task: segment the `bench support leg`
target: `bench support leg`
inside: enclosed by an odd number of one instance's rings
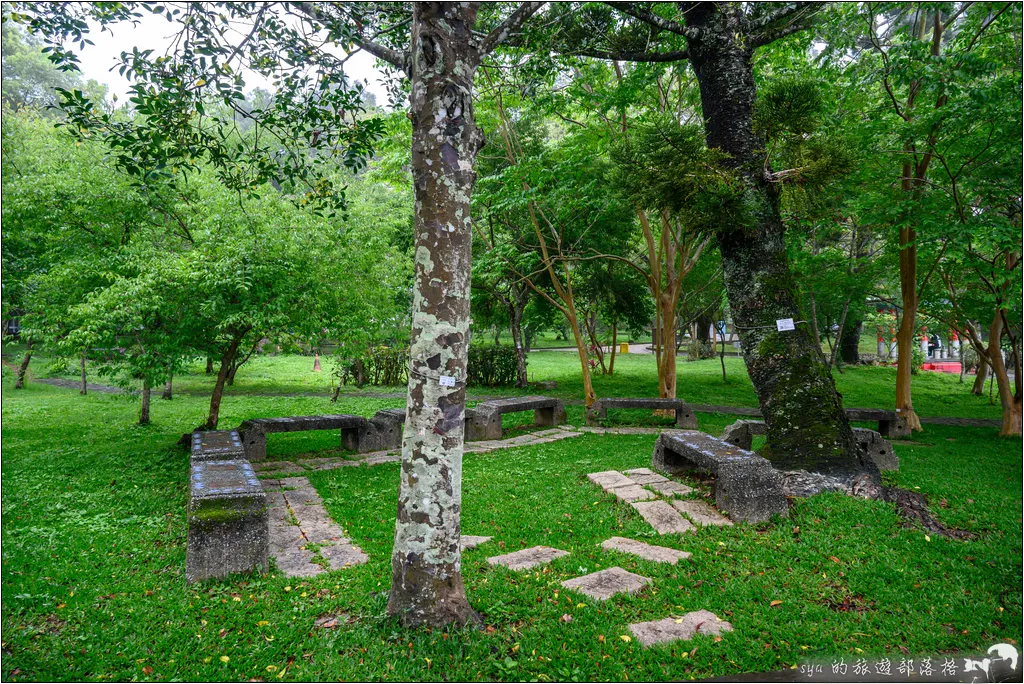
[[[556,426],[566,422],[566,416],[564,406],[560,403],[553,407],[535,409],[535,426]]]
[[[884,437],[888,439],[908,437],[911,435],[911,431],[905,420],[898,415],[893,421],[883,420],[879,420],[878,425],[878,432]]]
[[[255,431],[248,431],[242,434],[242,441],[246,460],[251,462],[258,461],[262,461],[266,459],[266,433]]]
[[[340,445],[342,449],[359,452],[359,428],[342,428],[340,431]]]
[[[696,416],[692,409],[688,407],[676,409],[676,427],[682,429],[698,429],[698,421]]]

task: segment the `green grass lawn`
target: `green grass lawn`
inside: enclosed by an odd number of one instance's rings
[[[896,445],[902,464],[892,483],[924,492],[940,521],[976,533],[971,541],[955,541],[904,528],[891,505],[830,494],[796,502],[786,520],[658,538],[634,511],[585,481],[586,472],[649,465],[654,436],[586,436],[543,445],[465,457],[463,531],[495,537],[493,541],[465,554],[463,570],[470,601],[483,616],[486,630],[406,631],[385,615],[399,468],[397,463],[310,474],[331,515],[371,558],[367,564],[306,579],[246,576],[190,588],[184,582],[188,456],[172,443],[205,415],[205,396],[154,402],[152,427],[135,427],[137,399],[75,392],[38,384],[14,393],[9,370],[3,370],[3,555],[2,574],[3,680],[76,680],[668,680],[788,668],[805,658],[844,657],[849,664],[862,655],[917,656],[984,649],[1000,641],[1021,642],[1021,440],[999,440],[992,429],[930,426],[910,444]],[[247,417],[345,411],[366,415],[402,400],[345,397],[333,407],[324,397],[264,397],[234,393],[223,401],[223,425],[234,426]],[[649,650],[624,639],[630,622],[655,619],[707,608],[735,625],[732,633]],[[559,587],[564,579],[616,565],[654,580],[640,594],[599,603]],[[707,395],[716,385],[714,364],[694,364],[680,393],[695,402],[752,401],[749,385],[736,369],[734,381]],[[693,557],[672,568],[600,550],[599,543],[615,534],[688,550]],[[485,557],[539,543],[572,552],[539,572],[517,573],[487,565]],[[639,370],[641,360],[628,359],[617,378],[599,378],[599,387],[640,395],[653,385]],[[310,442],[270,439],[271,456],[278,458],[333,444],[331,433],[310,433]],[[939,408],[974,415],[967,403],[940,404],[943,386],[921,382],[918,396]],[[558,375],[562,391],[573,391],[569,372],[537,354],[534,370]],[[701,428],[717,435],[733,417],[701,413]],[[838,380],[851,403],[865,403],[876,395],[847,387],[853,371]],[[316,618],[340,614],[339,629],[314,629]],[[579,423],[583,409],[570,406],[569,420]]]
[[[331,360],[323,359],[321,372],[313,372],[313,357],[295,355],[257,356],[239,370],[234,385],[226,389],[226,395],[305,394],[327,395],[331,390]],[[726,358],[726,379],[723,383],[720,361],[716,359],[690,362],[680,359],[678,365],[677,396],[693,403],[757,407],[757,399],[741,358]],[[914,405],[920,415],[999,419],[1002,413],[997,401],[969,394],[973,376],[961,385],[956,375],[921,371],[913,380]],[[895,367],[848,366],[833,375],[847,407],[892,409],[895,404]],[[617,356],[613,375],[594,374],[593,383],[599,397],[631,397],[658,396],[653,355],[627,354]],[[584,396],[578,356],[571,352],[535,352],[528,357],[528,370],[531,380],[556,380],[559,388],[541,393],[579,402]],[[216,376],[205,374],[204,364],[194,363],[174,380],[175,392],[210,396]],[[470,387],[469,395],[513,395],[538,394],[537,389]],[[32,372],[39,377],[56,376],[76,380],[75,372],[54,373],[47,358],[37,357],[32,360]],[[342,394],[387,393],[404,393],[405,387],[364,387],[362,391],[348,384],[342,388]],[[103,378],[91,377],[92,382],[103,382]],[[15,350],[4,348],[15,358]]]

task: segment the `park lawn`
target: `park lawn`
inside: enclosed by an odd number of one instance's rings
[[[269,355],[254,358],[239,370],[234,385],[226,388],[226,395],[279,395],[302,394],[325,396],[332,390],[331,359],[322,358],[322,372],[314,372],[312,357],[297,355]],[[718,359],[687,362],[680,358],[677,368],[677,396],[694,404],[757,407],[757,399],[741,358],[725,358],[726,380],[722,379],[721,363]],[[1002,418],[998,400],[969,394],[973,376],[961,385],[956,375],[922,371],[913,378],[914,405],[919,415],[991,419]],[[469,399],[498,395],[546,394],[576,403],[582,400],[583,388],[578,356],[573,352],[532,352],[527,361],[531,381],[556,380],[559,386],[553,390],[475,387],[469,389]],[[832,374],[847,407],[893,409],[895,402],[895,367],[847,366]],[[598,397],[632,397],[657,396],[657,381],[653,355],[617,355],[613,375],[593,374],[593,384]],[[216,376],[204,374],[204,364],[194,363],[174,380],[175,392],[210,396]],[[404,394],[405,387],[365,387],[361,390],[352,385],[342,386],[342,395]],[[36,357],[32,363],[33,373],[41,377],[61,377],[77,379],[73,369],[64,373],[54,373],[47,359]],[[91,377],[90,381],[103,383],[103,378]]]
[[[976,533],[972,541],[955,541],[903,527],[892,506],[830,494],[796,502],[787,520],[658,538],[634,511],[584,480],[587,472],[649,465],[654,436],[589,436],[465,457],[463,530],[495,538],[464,556],[464,577],[471,602],[484,617],[485,630],[407,631],[385,616],[398,464],[325,471],[309,475],[332,516],[370,557],[368,564],[308,578],[242,576],[193,588],[184,584],[188,455],[173,443],[206,413],[202,396],[154,402],[152,427],[133,426],[138,402],[126,397],[75,392],[37,384],[15,393],[7,370],[3,382],[3,679],[187,680],[665,680],[783,669],[809,658],[888,656],[892,659],[985,649],[997,642],[1021,643],[1021,441],[998,439],[992,429],[930,426],[910,444],[896,443],[902,469],[890,481],[925,493],[941,521]],[[623,638],[630,622],[654,619],[707,608],[734,625],[734,632],[649,650]],[[227,396],[223,409],[224,425],[236,425],[246,417],[345,411],[369,415],[391,400],[346,397],[333,407],[322,397]],[[654,580],[640,594],[600,603],[561,588],[560,581],[615,564]],[[672,568],[600,550],[597,544],[615,534],[690,551],[694,556]],[[485,557],[539,543],[572,552],[539,572],[516,573],[487,565]],[[717,435],[732,417],[702,413],[701,427]],[[323,615],[340,615],[339,629],[314,629],[314,621]],[[583,418],[580,407],[570,407],[570,421]],[[271,452],[288,444],[271,439]]]

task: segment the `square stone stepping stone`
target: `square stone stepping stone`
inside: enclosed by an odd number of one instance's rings
[[[626,538],[618,537],[613,537],[601,543],[603,549],[632,554],[651,561],[662,563],[676,564],[679,560],[688,558],[691,554],[687,552],[660,546],[652,545]]]
[[[460,541],[462,551],[472,549],[492,539],[491,536],[462,535]]]
[[[488,558],[488,563],[492,565],[502,565],[507,567],[511,570],[524,570],[548,563],[557,558],[568,555],[569,552],[544,546],[536,546],[507,554]]]
[[[661,475],[648,468],[639,468],[625,471],[625,475],[637,483],[643,485],[648,485],[657,482],[669,482],[668,478]]]
[[[638,483],[617,471],[613,470],[587,474],[588,479],[602,488],[607,489],[637,484]]]
[[[723,526],[733,526],[732,522],[708,504],[702,501],[691,499],[686,500],[673,500],[671,503],[676,509],[685,514],[696,523],[702,526],[714,525]]]
[[[645,501],[632,502],[631,504],[652,527],[660,534],[684,533],[694,529],[692,524],[681,516],[669,503],[661,500]]]
[[[621,500],[626,502],[643,501],[657,498],[653,493],[635,484],[609,488],[605,488],[605,491],[611,493]]]
[[[289,461],[266,461],[253,464],[253,470],[262,474],[269,473],[303,472],[305,468],[297,463]]]
[[[631,624],[629,628],[637,640],[645,647],[680,640],[690,640],[695,634],[716,635],[733,630],[732,624],[722,620],[709,611],[702,610],[685,614],[682,618],[666,618],[655,621]]]
[[[646,485],[646,487],[657,492],[663,496],[668,497],[672,497],[678,495],[686,495],[694,492],[691,487],[675,482],[666,480],[665,482],[654,482]]]
[[[619,567],[610,568],[561,582],[562,586],[569,589],[573,589],[598,600],[606,600],[618,593],[635,593],[650,583],[650,579],[627,571]]]

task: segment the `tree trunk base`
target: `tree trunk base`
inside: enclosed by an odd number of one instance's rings
[[[923,427],[919,417],[913,408],[899,408],[899,414],[906,422],[909,429],[913,432],[923,432]]]
[[[476,625],[482,624],[482,618],[468,603],[460,573],[447,581],[431,577],[423,577],[421,582],[410,582],[411,576],[406,572],[403,583],[399,576],[400,569],[393,580],[388,606],[388,614],[398,618],[404,627],[428,626],[432,627]]]
[[[1014,399],[1012,405],[1004,409],[1003,414],[1002,425],[999,435],[1005,437],[1010,437],[1014,436],[1018,437],[1022,435],[1022,403],[1020,399]]]

